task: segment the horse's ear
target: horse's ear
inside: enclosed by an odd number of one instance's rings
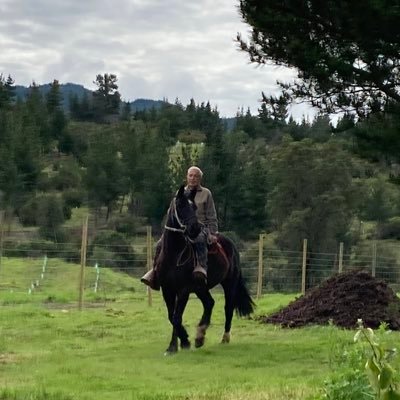
[[[179,189],[177,193],[177,196],[175,197],[183,197],[184,195],[185,190],[185,186],[183,184]]]
[[[194,202],[195,196],[196,196],[196,192],[197,192],[195,188],[194,190],[190,190],[190,192],[188,198],[190,201]]]

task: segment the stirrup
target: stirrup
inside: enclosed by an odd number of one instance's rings
[[[152,270],[150,270],[140,279],[142,283],[143,283],[150,287],[151,289],[156,290],[160,290],[160,285],[156,274],[153,268]]]
[[[200,265],[196,265],[196,266],[193,271],[192,275],[195,281],[202,282],[206,284],[207,284],[207,270],[203,267]]]

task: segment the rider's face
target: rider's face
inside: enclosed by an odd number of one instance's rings
[[[190,188],[194,188],[199,186],[201,180],[201,176],[198,170],[192,169],[193,170],[189,170],[187,174],[187,184]]]

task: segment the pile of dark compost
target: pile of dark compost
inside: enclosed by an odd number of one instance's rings
[[[278,324],[284,327],[293,328],[308,325],[326,325],[330,321],[336,326],[349,329],[356,328],[358,319],[363,319],[364,326],[376,329],[385,321],[391,330],[400,330],[400,300],[389,286],[382,280],[375,279],[369,272],[361,270],[352,270],[330,277],[319,286],[310,290],[281,310],[268,316],[260,317],[261,322]]]

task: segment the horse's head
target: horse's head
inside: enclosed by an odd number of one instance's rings
[[[174,200],[174,206],[175,210],[174,217],[180,226],[180,228],[184,230],[184,234],[188,236],[191,240],[197,237],[201,230],[201,225],[198,221],[196,214],[196,210],[197,208],[194,199],[196,193],[195,191],[185,192],[184,186],[181,186],[176,195]]]

